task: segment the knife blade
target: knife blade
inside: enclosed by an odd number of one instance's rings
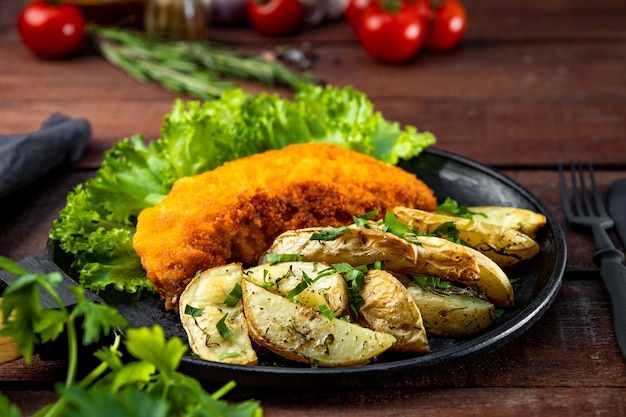
[[[621,179],[614,182],[610,187],[607,193],[607,203],[610,216],[614,222],[614,227],[623,246],[626,247],[626,179]]]

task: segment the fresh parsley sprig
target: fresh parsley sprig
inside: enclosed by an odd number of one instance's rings
[[[78,302],[72,310],[65,307],[56,290],[63,279],[59,273],[31,274],[5,257],[0,257],[0,267],[19,277],[4,291],[1,308],[5,326],[0,334],[12,336],[17,342],[26,363],[30,363],[36,345],[57,339],[65,332],[68,338],[68,373],[65,383],[55,386],[60,398],[36,412],[34,417],[106,417],[110,416],[129,417],[148,415],[152,417],[190,417],[194,416],[219,417],[262,417],[263,411],[258,402],[252,400],[231,404],[221,398],[236,386],[232,381],[212,394],[205,391],[198,380],[176,371],[188,347],[177,337],[167,339],[161,327],[127,329],[124,338],[125,349],[135,360],[124,359],[120,335],[116,335],[112,344],[99,349],[94,355],[102,362],[80,381],[75,381],[78,356],[78,318],[82,323],[83,335],[81,344],[97,343],[101,336],[109,334],[112,329],[127,325],[125,320],[114,308],[88,300],[80,286],[70,286]],[[22,417],[21,411],[0,393],[0,416]],[[58,305],[58,309],[43,309],[40,304],[40,287],[49,293]]]

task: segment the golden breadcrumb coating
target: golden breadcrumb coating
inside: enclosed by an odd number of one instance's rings
[[[287,230],[319,226],[337,226],[353,223],[353,217],[376,209],[382,215],[389,209],[399,205],[427,210],[436,209],[436,201],[432,190],[412,174],[363,154],[330,144],[297,144],[231,161],[216,169],[196,176],[182,178],[175,183],[169,195],[158,204],[141,212],[139,216],[133,243],[149,278],[165,301],[168,308],[175,308],[188,279],[199,271],[232,262],[255,264],[277,235]]]

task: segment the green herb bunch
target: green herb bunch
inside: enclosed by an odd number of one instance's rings
[[[62,281],[61,273],[31,274],[7,258],[0,257],[0,267],[20,277],[4,291],[0,307],[5,326],[0,331],[0,335],[9,335],[16,340],[26,363],[30,365],[36,345],[54,340],[66,333],[68,342],[68,370],[65,383],[55,385],[59,396],[57,401],[42,408],[33,416],[38,417],[137,417],[141,416],[162,417],[261,417],[263,412],[258,402],[250,400],[231,405],[221,398],[236,385],[232,381],[214,393],[207,393],[197,380],[176,371],[188,347],[177,337],[167,340],[161,327],[127,329],[121,349],[121,336],[116,335],[112,344],[99,349],[94,355],[102,362],[80,381],[76,381],[79,345],[89,345],[98,342],[102,335],[107,336],[115,329],[127,325],[126,321],[114,308],[88,300],[81,286],[67,286],[76,298],[76,305],[69,310],[63,303],[56,290]],[[0,394],[0,416],[22,417],[20,410],[9,402],[8,398]],[[40,303],[40,287],[47,291],[57,303],[57,309],[42,309]],[[82,341],[78,337],[78,322],[82,323]],[[122,358],[124,349],[135,359]]]
[[[228,79],[246,80],[272,87],[283,87],[294,90],[301,84],[313,84],[311,75],[293,71],[278,61],[265,60],[253,54],[236,53],[208,42],[198,41],[174,41],[152,38],[138,32],[116,27],[108,27],[89,25],[88,30],[101,54],[108,62],[124,71],[130,76],[143,83],[156,82],[166,89],[179,94],[188,94],[201,100],[212,100],[221,96],[223,92],[234,87]]]

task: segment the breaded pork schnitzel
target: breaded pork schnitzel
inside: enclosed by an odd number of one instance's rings
[[[318,226],[337,226],[353,223],[353,217],[376,209],[381,214],[397,205],[432,210],[436,209],[436,201],[432,190],[412,174],[363,154],[330,144],[297,144],[231,161],[216,169],[196,176],[182,178],[175,183],[169,195],[156,205],[141,212],[139,216],[133,243],[149,278],[165,301],[168,308],[175,308],[188,279],[199,271],[232,262],[255,264],[262,253],[269,247],[276,236],[287,230]]]

